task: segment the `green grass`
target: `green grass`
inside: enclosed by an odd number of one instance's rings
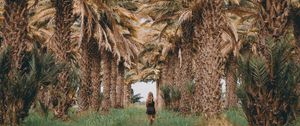
[[[63,121],[58,120],[54,119],[52,114],[50,114],[50,115],[46,117],[47,116],[41,116],[36,112],[31,112],[29,116],[25,119],[23,125],[26,126],[66,126]]]
[[[102,115],[94,112],[88,112],[84,114],[78,115],[71,115],[70,120],[66,122],[61,121],[53,119],[53,118],[52,114],[47,117],[42,117],[38,114],[35,112],[31,112],[31,114],[26,118],[24,122],[24,126],[134,126],[146,126],[148,125],[147,116],[145,113],[145,109],[140,107],[131,107],[131,108],[120,110],[116,109],[112,109],[110,113],[106,115]],[[166,111],[160,111],[157,115],[156,119],[153,125],[154,126],[194,126],[198,124],[199,124],[200,117],[188,116],[184,117],[180,115],[177,113]]]
[[[31,110],[30,114],[24,121],[23,126],[148,126],[148,122],[147,117],[144,106],[138,106],[133,106],[129,108],[125,109],[112,109],[109,114],[105,115],[93,112],[87,112],[79,114],[75,114],[75,110],[71,110],[69,114],[70,116],[69,121],[63,121],[54,119],[52,113],[47,116],[42,116],[36,111]],[[210,120],[203,120],[198,116],[183,116],[178,113],[164,110],[157,113],[156,119],[153,126],[205,126],[209,124],[212,126],[216,125],[233,126],[248,126],[246,118],[242,110],[240,109],[230,109],[221,114],[224,119]],[[297,118],[294,122],[288,126],[300,126],[300,118]],[[217,123],[211,123],[215,121]]]
[[[227,120],[235,126],[248,126],[248,123],[244,114],[242,110],[237,108],[232,108],[230,109],[226,111],[225,111],[224,115],[225,114]]]

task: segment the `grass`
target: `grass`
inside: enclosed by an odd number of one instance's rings
[[[30,114],[24,121],[23,126],[148,126],[147,116],[145,113],[145,108],[142,106],[135,106],[125,109],[112,109],[109,114],[105,115],[93,112],[87,112],[79,114],[76,114],[74,110],[71,110],[69,114],[70,116],[69,121],[63,121],[54,119],[52,113],[47,116],[41,116],[38,111],[31,110]],[[242,110],[237,108],[237,109],[232,108],[226,111],[222,114],[220,118],[214,119],[205,120],[198,116],[183,116],[178,113],[164,110],[158,112],[155,122],[152,126],[248,126],[246,118]],[[300,126],[300,117],[296,120],[288,126]]]
[[[238,108],[232,108],[224,112],[226,118],[232,125],[237,126],[248,126],[248,123],[244,114],[242,110]]]
[[[140,107],[129,107],[131,108],[121,110],[117,109],[115,109],[111,110],[109,114],[105,115],[103,115],[93,112],[87,112],[83,114],[79,115],[71,115],[70,120],[66,122],[55,120],[51,114],[47,117],[43,117],[33,111],[30,114],[24,121],[24,126],[134,126],[147,126],[148,124],[147,117],[145,113],[145,109]],[[157,115],[155,122],[152,126],[195,126],[200,123],[198,122],[200,121],[199,117],[191,116],[187,116],[185,117],[178,114],[178,113],[166,111],[160,111]]]

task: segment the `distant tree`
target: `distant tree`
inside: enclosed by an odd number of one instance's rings
[[[134,95],[134,92],[132,88],[131,90],[131,103],[135,103],[140,102],[140,99],[143,98],[140,93]]]

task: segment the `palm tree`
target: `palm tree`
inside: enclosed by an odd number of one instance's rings
[[[91,101],[91,108],[94,110],[98,111],[100,108],[101,100],[100,102],[101,94],[100,96],[101,88],[101,79],[100,75],[101,67],[101,62],[100,51],[99,51],[96,43],[92,46],[90,47],[94,47],[92,52],[92,64],[93,70],[91,72],[91,78],[92,84],[91,82],[92,88]]]
[[[0,125],[18,125],[28,114],[30,108],[35,99],[39,89],[42,85],[45,86],[50,83],[54,84],[60,69],[56,63],[52,55],[46,54],[44,52],[37,49],[37,46],[30,43],[28,33],[28,24],[29,12],[28,1],[17,1],[5,0],[4,3],[4,18],[3,27],[1,32],[3,36],[3,43],[1,46],[1,59],[0,63],[2,68],[0,73],[1,77],[0,87],[2,98],[1,96],[0,114],[1,112],[0,121]]]
[[[71,49],[71,27],[74,21],[73,12],[73,1],[71,0],[53,0],[52,3],[55,8],[56,12],[55,17],[55,25],[54,42],[56,46],[54,51],[59,61],[60,62],[65,63],[67,64],[62,73],[60,73],[59,78],[59,84],[55,86],[53,94],[54,104],[54,113],[56,117],[65,119],[69,108],[71,107],[75,96],[75,89],[74,87],[69,80],[70,78],[70,72],[68,72],[68,71],[71,66],[71,60],[68,51],[72,50]]]
[[[4,14],[3,12],[4,17],[4,21],[3,25],[6,27],[3,27],[2,32],[4,40],[4,42],[3,40],[4,45],[11,45],[13,50],[12,55],[12,59],[13,63],[11,65],[12,68],[15,68],[20,69],[21,65],[21,60],[24,54],[20,53],[26,49],[26,44],[28,41],[27,35],[28,31],[27,27],[28,25],[28,12],[29,14],[28,7],[28,0],[22,1],[13,1],[5,0],[4,3]]]
[[[237,84],[237,76],[236,78],[237,70],[237,63],[236,58],[232,55],[231,54],[227,60],[225,69],[226,81],[226,104],[226,108],[230,108],[237,107],[238,103],[237,94],[236,96]]]
[[[183,41],[185,42],[181,47],[181,53],[182,59],[181,64],[181,68],[178,72],[181,77],[181,79],[179,79],[175,82],[178,83],[179,83],[181,95],[180,104],[180,111],[185,114],[191,112],[190,107],[191,106],[190,99],[192,99],[191,95],[190,95],[188,87],[189,83],[191,83],[193,79],[193,67],[192,69],[193,63],[192,65],[193,59],[193,53],[194,55],[193,49],[193,45],[192,41],[194,28],[193,27],[193,20],[192,22],[191,19],[182,23],[183,35]]]
[[[114,108],[116,108],[116,99],[117,101],[116,97],[116,93],[117,79],[117,63],[116,58],[112,57],[111,58],[111,106]]]
[[[20,69],[21,63],[21,59],[23,54],[20,54],[20,52],[23,52],[27,39],[26,37],[28,20],[28,8],[27,10],[28,5],[27,1],[15,1],[5,0],[3,4],[4,4],[4,21],[5,19],[4,25],[5,27],[1,29],[1,32],[5,34],[3,34],[4,41],[4,45],[8,46],[11,45],[13,50],[12,55],[12,62],[10,67],[13,68]],[[11,113],[12,111],[15,115],[12,116],[8,115],[9,110],[4,110],[5,109],[3,101],[4,99],[5,94],[1,93],[2,95],[1,101],[2,101],[0,113],[1,115],[0,120],[0,124],[10,124],[17,125],[18,121],[18,120],[16,116],[17,112],[15,111],[10,110]],[[12,78],[13,74],[12,71],[9,76]],[[3,85],[3,82],[1,82],[1,85]],[[20,12],[24,12],[25,13],[20,13]],[[19,48],[19,46],[21,47],[23,48]],[[12,107],[14,106],[12,103]],[[12,9],[9,8],[14,8]]]
[[[257,54],[250,53],[248,56],[246,55],[241,56],[239,63],[239,74],[241,81],[241,88],[238,94],[242,102],[242,106],[245,113],[248,121],[250,125],[278,126],[287,124],[293,120],[295,113],[294,108],[297,104],[296,86],[299,82],[299,64],[295,63],[292,58],[292,46],[287,43],[288,39],[283,37],[280,39],[275,38],[271,38],[267,41],[268,57],[255,55]]]
[[[123,105],[124,107],[128,107],[130,105],[131,101],[131,84],[126,83],[126,85],[125,83],[123,90],[124,88],[123,92],[124,90],[124,97],[123,100],[124,98]]]
[[[82,59],[78,62],[80,62],[81,71],[82,75],[81,78],[81,82],[79,94],[79,99],[80,109],[83,111],[87,110],[89,107],[90,102],[92,102],[92,106],[96,106],[97,105],[93,103],[96,101],[90,101],[90,95],[92,91],[91,86],[95,87],[98,84],[94,83],[96,85],[92,85],[92,77],[91,79],[92,69],[92,65],[100,64],[100,62],[96,64],[97,59],[92,58],[92,53],[96,53],[97,55],[98,50],[92,49],[93,48],[97,47],[97,44],[96,47],[93,43],[92,37],[93,37],[95,31],[93,27],[95,27],[95,22],[93,22],[93,16],[91,12],[89,11],[92,11],[90,7],[85,4],[83,0],[80,1],[81,11],[81,36],[80,45],[82,50],[81,55]],[[96,70],[92,70],[96,71],[100,68],[96,68]],[[93,98],[97,98],[99,97],[95,97]],[[93,75],[96,76],[98,75]]]
[[[294,35],[294,36],[296,39],[297,44],[299,45],[300,41],[300,27],[299,23],[296,22],[300,22],[300,9],[298,8],[299,9],[294,9],[293,11],[294,15],[291,16],[293,19]]]
[[[111,81],[111,65],[112,65],[110,60],[111,56],[111,54],[109,52],[105,51],[103,51],[102,55],[103,59],[102,59],[103,61],[101,67],[102,65],[103,75],[103,83],[104,83],[103,85],[104,97],[102,109],[104,111],[108,111],[111,105],[110,100]]]
[[[258,44],[258,53],[260,53],[263,55],[269,55],[265,53],[266,49],[266,36],[271,36],[275,38],[281,38],[279,37],[284,36],[288,33],[289,21],[289,16],[291,4],[290,1],[283,0],[273,1],[267,0],[265,1],[259,1],[258,3],[260,10],[259,8],[258,14],[260,15],[258,21],[258,26],[256,27],[260,28],[258,34],[260,38],[260,40]]]
[[[1,47],[0,58],[0,63],[1,67],[0,76],[1,79],[0,84],[1,97],[0,114],[1,112],[0,121],[0,125],[18,125],[28,116],[30,108],[35,101],[40,88],[43,86],[46,86],[50,84],[56,84],[58,75],[63,66],[55,63],[55,59],[53,55],[46,52],[34,45],[34,49],[33,47],[32,50],[27,50],[27,51],[22,60],[22,69],[11,68],[12,60],[11,56],[12,52],[10,46],[6,47],[5,46]],[[14,76],[13,78],[9,78],[9,74],[13,74]]]
[[[120,62],[118,65],[118,73],[117,80],[116,84],[117,82],[116,93],[117,93],[116,96],[116,107],[119,108],[123,108],[123,102],[124,90],[123,92],[124,88],[124,83],[125,85],[124,76],[125,76],[124,73],[124,71],[125,73],[124,68],[125,70],[123,62]]]
[[[225,1],[219,0],[212,1],[204,0],[197,3],[193,10],[193,17],[195,21],[195,26],[194,41],[198,44],[197,57],[195,57],[196,69],[195,73],[196,85],[195,100],[197,105],[196,112],[203,112],[206,117],[210,117],[218,114],[221,110],[221,89],[220,82],[223,71],[224,63],[220,50],[220,45],[222,41],[221,35],[222,33],[222,29],[226,27],[225,18],[222,9]]]

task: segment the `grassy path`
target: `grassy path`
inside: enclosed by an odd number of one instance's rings
[[[144,106],[135,106],[125,109],[113,109],[109,114],[105,115],[101,115],[93,112],[89,112],[79,115],[74,112],[70,111],[70,120],[65,122],[58,120],[54,119],[52,115],[46,116],[48,117],[38,115],[37,112],[31,111],[30,115],[24,120],[23,126],[149,126],[147,119],[147,115],[145,114],[145,110]],[[159,111],[156,118],[155,122],[152,126],[248,126],[247,121],[242,111],[238,109],[231,109],[223,112],[222,118],[216,119],[212,119],[208,121],[203,119],[202,121],[200,117],[190,116],[182,116],[177,113],[168,111]],[[288,126],[300,126],[300,116],[293,123]]]
[[[120,110],[111,110],[110,114],[106,115],[102,115],[90,112],[91,113],[86,113],[82,115],[77,115],[71,114],[71,117],[69,121],[65,122],[54,120],[51,115],[47,118],[43,118],[36,113],[31,113],[31,115],[25,120],[24,125],[27,126],[148,126],[148,124],[147,117],[145,113],[145,109],[140,107],[131,107],[131,108]],[[164,111],[160,111],[157,115],[157,117],[153,126],[194,126],[198,124],[199,124],[199,117],[191,117],[193,116],[184,117],[176,113],[172,112]]]

